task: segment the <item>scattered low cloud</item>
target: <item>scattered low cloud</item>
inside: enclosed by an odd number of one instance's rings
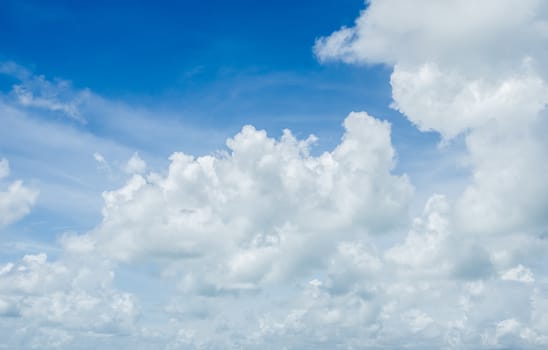
[[[16,180],[7,184],[4,190],[4,184],[0,183],[1,186],[0,191],[0,228],[11,224],[19,220],[28,214],[38,198],[39,190],[24,186],[24,185],[22,180]],[[9,161],[3,157],[0,161],[0,180],[8,177],[10,173]]]
[[[486,1],[479,4],[474,1],[452,1],[443,4],[428,0],[412,2],[392,0],[388,1],[370,1],[352,28],[343,28],[329,36],[318,39],[315,47],[316,53],[321,60],[340,60],[351,63],[383,63],[394,67],[391,78],[393,106],[422,130],[438,132],[446,143],[463,134],[468,152],[468,160],[472,181],[456,203],[455,210],[462,231],[479,233],[504,233],[524,229],[541,232],[548,223],[542,214],[548,206],[548,187],[544,185],[543,175],[546,171],[546,142],[540,130],[546,130],[547,79],[545,42],[548,34],[546,30],[548,7],[541,1]]]
[[[4,345],[13,348],[33,348],[38,346],[42,348],[56,348],[68,346],[79,337],[91,339],[120,334],[129,334],[135,331],[135,320],[139,313],[134,297],[127,293],[118,292],[114,287],[114,272],[105,264],[98,261],[89,260],[85,261],[75,256],[67,257],[62,261],[50,262],[46,254],[26,255],[18,262],[11,262],[0,266],[0,329]]]

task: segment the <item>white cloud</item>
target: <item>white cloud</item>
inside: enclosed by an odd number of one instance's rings
[[[548,170],[546,152],[548,145],[543,134],[548,129],[545,107],[548,102],[548,85],[539,73],[517,62],[515,70],[501,71],[499,77],[491,77],[486,73],[471,72],[459,66],[449,66],[444,62],[438,64],[429,62],[411,69],[396,65],[392,77],[394,107],[401,111],[422,130],[436,130],[447,140],[464,133],[468,154],[467,161],[473,179],[457,202],[455,208],[461,230],[472,233],[506,233],[517,230],[542,230],[548,223],[544,214],[548,205],[548,191],[543,174]]]
[[[16,180],[8,185],[6,190],[0,190],[0,228],[9,225],[27,215],[36,201],[39,193],[37,190],[24,186],[22,180]],[[0,159],[0,180],[8,176],[10,172],[9,163],[6,159]]]
[[[310,156],[309,147],[314,138],[298,141],[287,130],[279,141],[249,126],[227,142],[230,152],[197,158],[179,153],[173,154],[167,173],[133,174],[125,186],[104,194],[103,223],[86,235],[65,237],[62,241],[68,251],[102,254],[123,262],[154,261],[160,264],[164,277],[177,283],[177,294],[167,301],[165,309],[172,321],[134,335],[148,340],[152,333],[169,348],[186,347],[192,349],[235,346],[274,349],[284,347],[288,349],[350,347],[392,347],[404,343],[415,349],[461,348],[470,343],[479,348],[517,344],[526,349],[546,345],[542,314],[546,297],[536,291],[544,286],[535,282],[508,284],[509,276],[527,280],[530,270],[507,274],[520,263],[532,263],[546,249],[546,241],[516,240],[514,235],[498,237],[494,245],[489,236],[477,236],[461,233],[452,201],[441,195],[433,195],[403,240],[392,231],[402,229],[396,221],[405,216],[412,189],[406,177],[392,175],[395,152],[390,143],[389,125],[362,113],[352,113],[345,121],[345,134],[336,149],[318,156]],[[518,333],[499,333],[497,326],[510,313],[521,326]],[[512,293],[512,305],[506,301]]]
[[[279,140],[268,137],[265,132],[248,126],[226,142],[230,151],[197,158],[179,153],[173,154],[167,173],[133,174],[124,187],[104,193],[103,222],[86,236],[62,235],[61,242],[65,252],[85,259],[103,256],[124,262],[157,260],[165,277],[175,281],[182,303],[176,298],[165,307],[173,322],[146,329],[133,329],[133,336],[148,341],[155,337],[168,347],[216,347],[232,344],[264,344],[263,337],[253,338],[259,314],[244,317],[226,307],[231,303],[245,308],[248,302],[238,296],[255,297],[259,305],[267,306],[264,294],[272,286],[280,287],[292,280],[305,278],[330,264],[335,282],[348,284],[363,273],[376,274],[382,263],[375,254],[365,255],[371,248],[366,242],[354,246],[353,239],[384,235],[405,223],[408,204],[413,190],[406,176],[392,174],[395,156],[390,140],[390,125],[363,113],[351,113],[345,121],[345,133],[341,142],[332,152],[312,157],[308,151],[315,137],[299,141],[287,130]],[[93,318],[84,305],[109,309],[110,299],[106,297],[100,307],[94,289],[99,281],[82,279],[85,294],[72,295],[69,287],[56,302],[75,312],[60,315],[69,318],[71,323],[86,325],[78,316]],[[79,344],[78,329],[62,326],[60,317],[49,329],[42,325],[31,332],[36,340],[42,334],[52,341],[58,339],[65,348]],[[24,259],[24,263],[68,268],[67,278],[53,279],[60,286],[81,269],[89,269],[89,264],[73,266],[65,257],[51,264],[40,256]],[[351,302],[340,299],[342,310],[334,310],[321,320],[322,324],[332,324],[343,317],[344,310],[352,310],[356,298]],[[357,266],[347,277],[337,279],[341,263],[348,267]],[[364,304],[361,319],[368,320],[375,311]],[[31,313],[27,309],[26,316],[40,320],[44,318],[42,311]],[[38,299],[32,299],[38,311],[46,308]],[[19,279],[48,286],[38,278]],[[40,276],[56,276],[55,271],[41,272]],[[341,255],[329,263],[326,258],[336,253]],[[322,311],[313,311],[313,317],[320,316]],[[46,297],[56,300],[48,291]],[[10,272],[18,268],[11,264]],[[48,309],[48,315],[58,312]],[[331,283],[330,289],[340,288]],[[56,283],[53,294],[59,289]],[[32,289],[33,284],[25,282]]]
[[[123,168],[126,173],[133,174],[135,173],[140,174],[144,173],[146,170],[147,165],[145,161],[141,158],[137,152],[135,152],[127,162]]]
[[[408,323],[413,333],[419,332],[425,329],[429,325],[433,322],[433,319],[423,312],[417,309],[413,309],[406,312],[401,316],[403,320]]]
[[[403,113],[423,131],[435,130],[441,133],[445,139],[450,139],[465,131],[481,128],[488,128],[496,122],[504,125],[529,122],[535,119],[548,102],[547,94],[548,88],[545,82],[527,67],[527,63],[517,63],[525,66],[522,71],[509,73],[493,79],[488,79],[483,75],[473,76],[456,68],[442,68],[436,63],[426,63],[415,66],[396,65],[391,78],[394,102],[393,107]]]
[[[530,269],[526,268],[521,264],[503,273],[501,277],[502,280],[522,282],[525,283],[530,283],[535,282],[534,276]]]
[[[332,151],[316,157],[309,154],[309,145],[315,138],[299,141],[287,130],[280,140],[269,138],[266,133],[248,126],[227,142],[230,152],[196,158],[180,153],[173,154],[167,176],[152,173],[146,176],[134,175],[124,188],[104,193],[103,223],[92,233],[100,249],[115,258],[125,261],[150,256],[172,256],[176,258],[194,258],[212,263],[209,259],[221,259],[224,263],[218,277],[225,281],[216,281],[231,288],[270,279],[281,278],[307,260],[312,267],[331,247],[331,243],[345,237],[350,238],[365,234],[380,234],[404,222],[412,188],[406,176],[397,176],[390,174],[394,164],[394,151],[390,142],[390,126],[363,113],[352,113],[345,121],[346,132],[341,143]]]
[[[441,2],[434,0],[370,0],[352,28],[343,28],[329,36],[318,39],[315,46],[315,51],[321,60],[342,60],[349,63],[421,64],[425,62],[446,62],[452,65],[462,65],[471,70],[491,67],[495,73],[502,65],[511,64],[522,59],[523,55],[542,56],[546,54],[546,49],[542,44],[548,37],[548,28],[546,17],[548,10],[546,3],[540,0],[486,0],[479,3],[473,0],[452,0]]]
[[[106,160],[103,155],[97,152],[96,151],[93,155],[94,159],[101,165],[108,165],[107,161]]]
[[[17,104],[23,107],[40,109],[54,112],[58,112],[68,117],[84,123],[85,119],[81,114],[79,106],[91,97],[88,90],[77,91],[72,88],[71,82],[65,80],[57,79],[53,81],[48,80],[42,75],[34,75],[28,70],[12,62],[4,62],[0,64],[0,74],[7,74],[21,81],[17,84],[13,85],[11,94]]]
[[[7,317],[8,322],[1,320],[0,327],[4,345],[13,348],[34,348],[37,344],[46,348],[70,347],[72,342],[80,338],[92,339],[97,336],[111,336],[119,334],[127,334],[135,331],[135,320],[139,312],[134,297],[127,293],[118,292],[113,286],[114,274],[107,263],[95,260],[84,262],[75,257],[65,257],[64,261],[49,262],[45,253],[34,255],[25,255],[20,262],[6,264],[1,268],[0,279],[0,316]]]

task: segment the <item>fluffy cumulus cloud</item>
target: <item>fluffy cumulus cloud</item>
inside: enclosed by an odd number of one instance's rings
[[[20,219],[28,214],[38,198],[38,190],[24,186],[22,181],[18,180],[7,183],[3,183],[6,178],[10,175],[10,169],[8,160],[3,157],[0,161],[0,186],[5,187],[5,189],[0,189],[0,228],[8,225]]]
[[[543,1],[435,1],[371,0],[351,28],[345,27],[316,41],[315,52],[321,61],[339,60],[359,64],[385,64],[394,68],[391,77],[393,102],[392,107],[402,113],[421,130],[438,132],[447,148],[456,137],[463,137],[468,153],[466,163],[470,171],[470,183],[458,197],[448,200],[434,195],[427,204],[425,211],[427,218],[415,222],[404,243],[393,246],[385,252],[386,262],[397,268],[398,272],[431,285],[434,280],[438,290],[444,290],[442,280],[463,280],[444,295],[447,301],[453,293],[456,300],[469,299],[467,308],[473,300],[475,310],[483,309],[483,320],[470,309],[461,320],[445,320],[459,329],[443,343],[452,346],[496,348],[500,347],[543,348],[547,335],[538,325],[539,305],[543,305],[546,296],[545,283],[547,268],[542,260],[546,230],[548,224],[545,213],[548,208],[548,186],[545,180],[548,147],[544,135],[548,128],[546,113],[547,97],[546,42],[548,38],[548,8]],[[497,293],[503,300],[516,295],[523,296],[513,300],[512,305],[522,305],[504,313],[501,306],[483,299],[490,293]],[[476,296],[467,296],[464,290],[455,292],[473,280]],[[457,307],[442,313],[447,316],[457,312]],[[526,264],[537,267],[534,272]]]
[[[146,169],[146,162],[140,157],[138,153],[134,153],[132,156],[125,165],[123,170],[127,173],[131,174],[136,173],[144,173]],[[94,156],[99,163],[106,163],[105,159],[99,154],[96,153]]]
[[[311,157],[309,149],[315,138],[298,140],[287,129],[279,140],[268,137],[265,131],[249,126],[227,141],[228,151],[209,156],[195,157],[181,153],[173,153],[167,174],[150,173],[146,175],[134,174],[123,188],[104,193],[103,222],[91,234],[100,250],[116,260],[127,261],[166,255],[188,260],[189,265],[196,264],[196,269],[190,269],[188,277],[194,280],[209,276],[197,272],[202,268],[213,269],[203,261],[213,261],[218,274],[214,280],[195,283],[213,283],[212,289],[254,288],[258,282],[283,279],[301,271],[320,267],[323,256],[331,250],[334,242],[359,236],[381,234],[405,222],[407,207],[413,190],[406,176],[392,174],[395,153],[390,141],[390,126],[364,113],[351,113],[344,122],[345,132],[341,143],[331,152]],[[144,163],[135,154],[127,165],[135,170],[144,170]]]
[[[491,72],[496,74],[497,68],[504,66],[509,67],[526,56],[542,56],[546,54],[546,48],[541,43],[548,38],[548,28],[546,20],[547,3],[540,0],[487,0],[480,3],[470,0],[450,0],[443,2],[428,0],[405,1],[401,0],[371,0],[366,2],[367,7],[357,19],[353,27],[344,27],[329,36],[318,39],[315,48],[319,58],[324,61],[333,60],[342,60],[348,63],[377,63],[393,65],[404,63],[409,64],[422,64],[426,62],[444,62],[454,65],[467,66],[471,71],[481,68],[492,67]],[[477,64],[482,67],[472,67]]]

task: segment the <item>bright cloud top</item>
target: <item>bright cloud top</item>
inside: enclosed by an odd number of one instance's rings
[[[431,0],[404,1],[400,0],[367,0],[367,7],[356,20],[354,27],[344,27],[327,37],[319,38],[315,48],[320,60],[342,60],[348,63],[378,63],[394,65],[400,63],[414,64],[432,61],[450,62],[457,65],[479,64],[484,68],[508,64],[512,65],[526,56],[541,57],[547,53],[543,44],[548,37],[547,6],[545,2],[540,0],[487,0],[480,3],[472,0],[450,0],[442,2]]]

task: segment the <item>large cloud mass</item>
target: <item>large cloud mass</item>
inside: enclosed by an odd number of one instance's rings
[[[546,129],[546,106],[548,102],[548,87],[546,81],[546,42],[548,38],[548,7],[544,1],[454,1],[442,2],[425,0],[415,2],[391,0],[369,2],[368,7],[356,21],[355,27],[341,29],[330,36],[318,39],[315,50],[322,60],[339,59],[347,62],[384,63],[394,66],[391,82],[393,90],[393,107],[401,112],[422,130],[438,131],[446,141],[464,133],[469,155],[469,162],[473,180],[457,203],[456,214],[460,217],[461,229],[471,232],[503,232],[521,229],[534,229],[537,233],[547,225],[544,213],[548,207],[548,187],[545,183],[547,145],[543,133]]]
[[[196,269],[188,269],[196,278],[211,277],[197,272],[202,268],[218,270],[212,288],[254,287],[258,281],[283,279],[302,270],[321,267],[323,258],[337,241],[368,235],[383,234],[406,221],[406,210],[413,190],[406,176],[391,175],[395,156],[390,140],[390,126],[364,113],[351,113],[343,123],[346,130],[341,143],[332,151],[314,157],[309,154],[310,144],[316,139],[297,140],[287,129],[279,140],[268,137],[265,131],[246,126],[234,137],[227,141],[229,152],[196,158],[182,153],[173,153],[167,174],[134,175],[122,189],[104,193],[103,223],[91,234],[99,249],[116,260],[128,261],[150,257],[172,256],[177,259],[188,259],[188,264],[197,264]]]

